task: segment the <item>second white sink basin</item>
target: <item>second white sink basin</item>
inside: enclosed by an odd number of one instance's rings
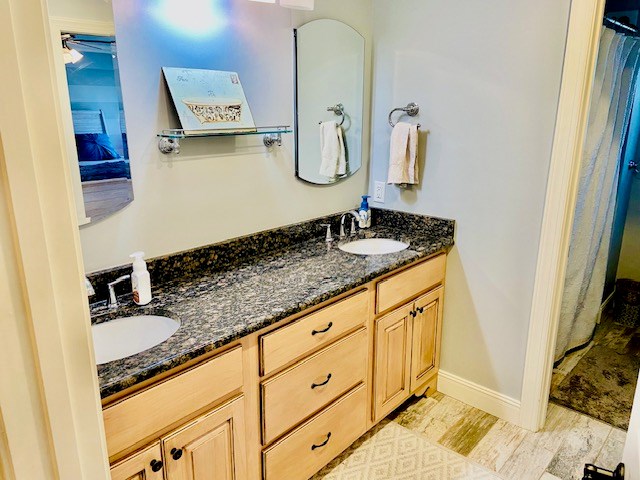
[[[180,326],[180,322],[167,317],[151,315],[141,315],[121,318],[93,325],[92,331],[96,361],[97,365],[131,356],[151,348],[165,341],[175,333]]]
[[[339,246],[340,250],[353,254],[366,255],[378,255],[398,252],[408,248],[410,244],[390,239],[376,238],[372,238],[370,239],[366,239],[356,240]]]

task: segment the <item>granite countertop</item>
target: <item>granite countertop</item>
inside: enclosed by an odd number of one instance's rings
[[[434,219],[435,223],[424,225],[412,218],[410,229],[399,225],[395,216],[392,221],[377,225],[357,236],[392,238],[410,243],[408,249],[397,253],[372,256],[353,255],[339,250],[337,241],[327,245],[323,235],[297,242],[218,268],[201,268],[153,286],[154,276],[152,271],[152,303],[142,307],[132,304],[130,295],[120,297],[121,307],[112,312],[99,304],[92,306],[92,323],[99,323],[118,317],[143,314],[163,315],[180,321],[181,325],[177,332],[166,341],[157,346],[133,356],[98,366],[101,398],[105,398],[263,328],[292,315],[366,283],[379,276],[427,256],[446,251],[453,245],[453,221]]]

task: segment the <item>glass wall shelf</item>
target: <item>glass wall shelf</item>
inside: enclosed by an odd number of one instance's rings
[[[180,150],[180,140],[190,138],[244,136],[251,135],[263,135],[263,142],[266,147],[281,146],[282,142],[282,134],[293,132],[291,126],[269,126],[265,127],[257,127],[253,129],[245,131],[239,131],[235,129],[198,132],[186,132],[182,129],[169,129],[163,130],[156,136],[159,138],[158,147],[161,152],[165,154],[173,153],[177,154]]]

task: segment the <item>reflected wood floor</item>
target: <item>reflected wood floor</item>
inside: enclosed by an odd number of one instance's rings
[[[132,181],[129,179],[118,179],[82,182],[82,187],[85,206],[85,215],[93,220],[97,220],[109,215],[121,209],[133,201],[133,194]]]
[[[550,404],[545,426],[541,431],[534,433],[511,424],[440,393],[435,393],[431,398],[411,398],[391,417],[392,421],[421,434],[433,441],[483,466],[507,480],[582,480],[584,463],[594,463],[605,468],[614,469],[621,460],[626,432],[558,405]]]

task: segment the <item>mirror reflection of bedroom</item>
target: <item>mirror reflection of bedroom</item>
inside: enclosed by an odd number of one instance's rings
[[[133,200],[133,195],[125,124],[115,41],[115,37],[62,33],[62,42],[75,144],[75,152],[69,149],[69,156],[76,154],[87,222],[101,219],[123,208]]]

